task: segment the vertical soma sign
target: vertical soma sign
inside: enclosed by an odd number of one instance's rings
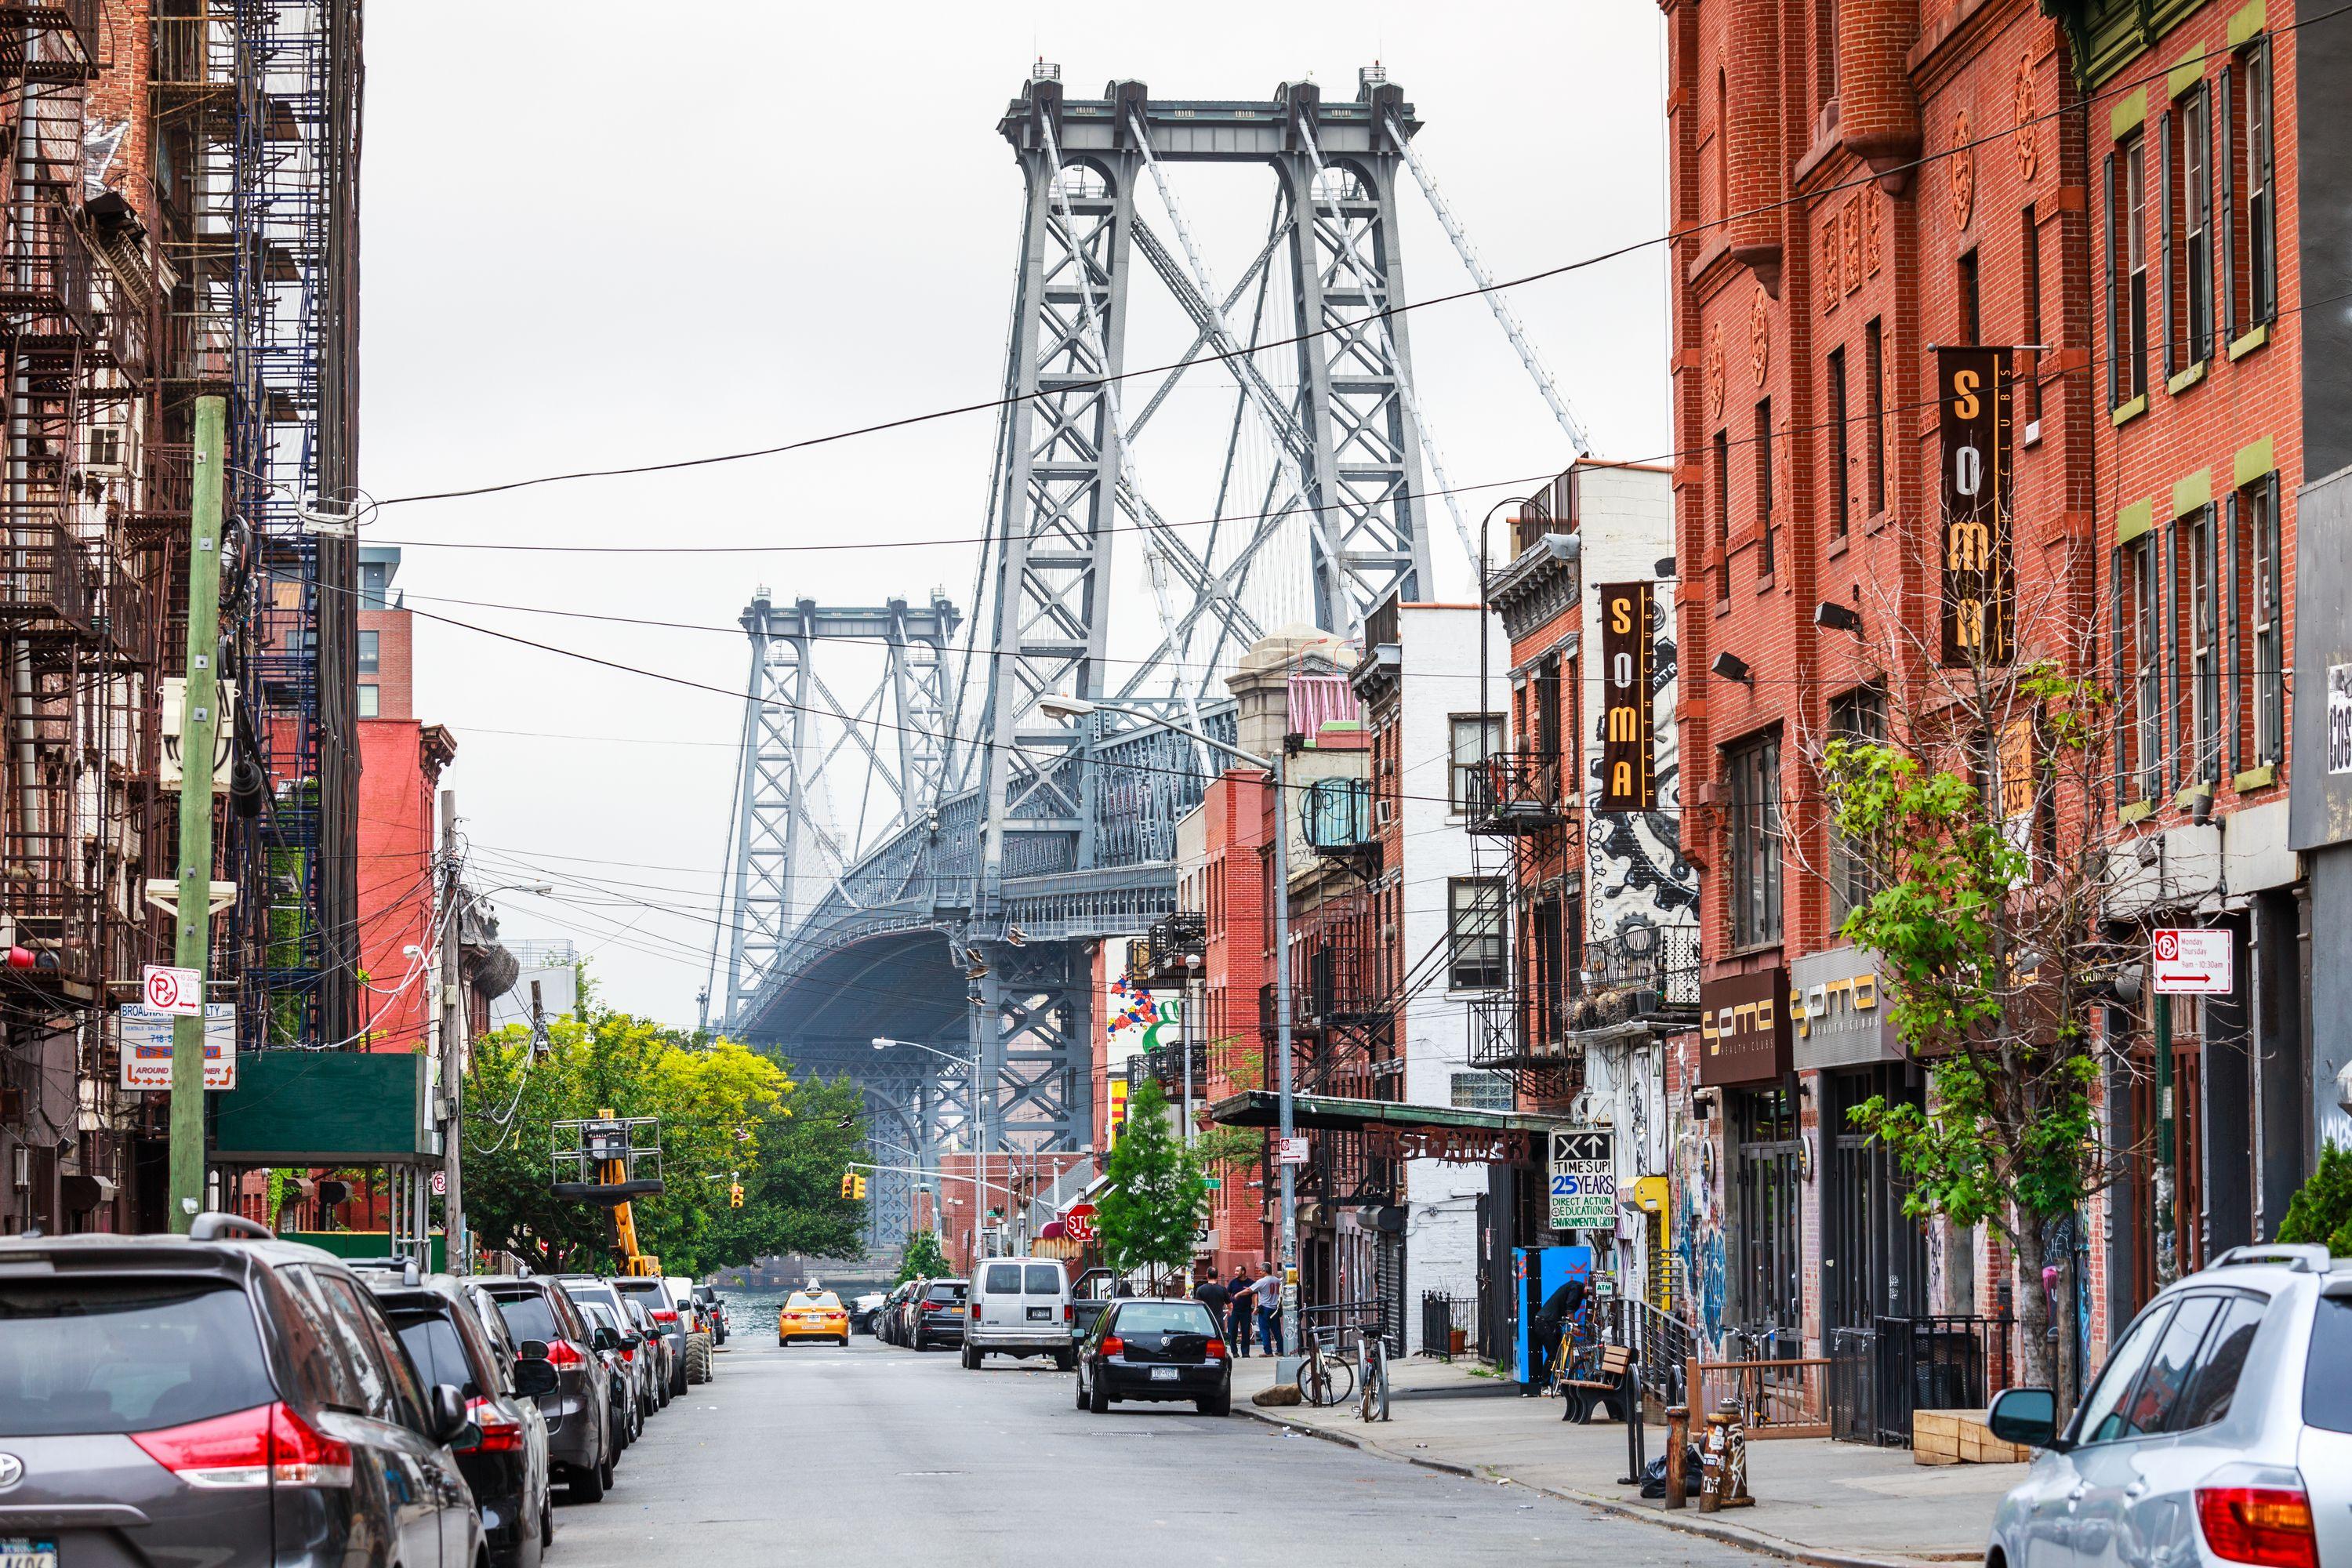
[[[1597,809],[1606,812],[1650,812],[1657,807],[1654,765],[1655,714],[1652,686],[1654,659],[1653,632],[1654,585],[1647,582],[1600,585],[1603,709],[1601,777]]]
[[[2008,663],[2013,657],[2016,627],[2011,529],[2012,398],[2006,350],[1985,347],[1946,347],[1937,349],[1941,462],[1942,532],[1939,546],[1941,589],[1941,662],[1948,667]]]

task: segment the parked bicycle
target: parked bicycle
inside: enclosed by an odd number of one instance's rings
[[[1361,1392],[1358,1415],[1365,1422],[1390,1420],[1389,1352],[1385,1335],[1374,1328],[1360,1334]]]
[[[1313,1406],[1330,1407],[1345,1402],[1355,1389],[1356,1373],[1344,1352],[1342,1342],[1344,1329],[1337,1325],[1308,1331],[1305,1356],[1297,1378],[1302,1402]]]

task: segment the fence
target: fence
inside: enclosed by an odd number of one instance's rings
[[[1484,1314],[1481,1302],[1476,1296],[1458,1296],[1437,1291],[1423,1291],[1422,1300],[1421,1354],[1448,1360],[1465,1356],[1482,1359],[1485,1355]]]
[[[1832,1435],[1843,1440],[1908,1447],[1914,1412],[1922,1409],[1972,1409],[1985,1405],[1993,1391],[2010,1382],[2012,1318],[1947,1315],[1876,1319],[1871,1327],[1833,1330],[1829,1392]]]
[[[1639,1299],[1617,1298],[1607,1303],[1604,1334],[1608,1342],[1633,1351],[1638,1376],[1644,1392],[1663,1405],[1681,1404],[1688,1367],[1693,1358],[1693,1342],[1689,1325],[1668,1312]]]

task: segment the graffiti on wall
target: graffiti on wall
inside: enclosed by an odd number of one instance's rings
[[[1677,651],[1673,631],[1674,585],[1661,582],[1653,597],[1651,700],[1654,718],[1656,810],[1645,812],[1590,813],[1586,845],[1586,919],[1589,936],[1606,941],[1633,929],[1688,925],[1697,919],[1697,872],[1682,852],[1679,842],[1679,752],[1675,721]],[[1596,668],[1588,678],[1595,686],[1584,707],[1594,725],[1585,799],[1596,805],[1603,793],[1602,757],[1607,746],[1607,706],[1597,685],[1601,676]]]
[[[1702,1355],[1720,1355],[1727,1300],[1727,1263],[1717,1146],[1710,1126],[1677,1118],[1679,1134],[1674,1141],[1675,1247],[1688,1318],[1702,1343],[1697,1348]]]

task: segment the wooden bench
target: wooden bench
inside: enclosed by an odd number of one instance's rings
[[[1557,1384],[1567,1403],[1561,1419],[1581,1425],[1589,1421],[1595,1408],[1614,1400],[1622,1415],[1633,1358],[1631,1349],[1618,1345],[1601,1346],[1598,1378],[1561,1378]]]

